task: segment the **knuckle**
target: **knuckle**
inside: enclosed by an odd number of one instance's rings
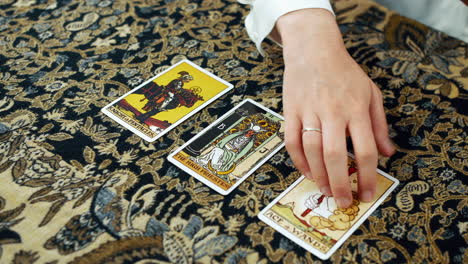
[[[337,120],[337,117],[340,117],[343,113],[344,110],[341,108],[344,106],[337,103],[332,103],[326,107],[325,114],[325,118],[329,120]],[[353,102],[349,104],[352,107],[359,104]],[[353,98],[347,96],[348,100],[355,101]]]
[[[333,191],[334,195],[341,196],[348,194],[350,191],[350,184],[348,183],[343,182],[339,182],[337,183],[331,183],[331,187]]]
[[[319,186],[327,185],[328,183],[328,179],[325,173],[320,171],[315,171],[311,172],[313,173]]]
[[[338,160],[341,154],[338,148],[332,147],[327,147],[329,148],[325,148],[324,152],[324,156],[326,160],[333,161]]]
[[[376,150],[372,150],[371,149],[363,151],[359,153],[358,154],[359,158],[364,162],[377,162],[378,155]]]

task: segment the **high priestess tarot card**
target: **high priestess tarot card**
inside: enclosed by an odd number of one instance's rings
[[[231,110],[170,155],[169,160],[179,167],[221,194],[225,195],[229,193],[280,149],[284,145],[283,141],[284,129],[283,119],[280,115],[251,100],[247,99]]]

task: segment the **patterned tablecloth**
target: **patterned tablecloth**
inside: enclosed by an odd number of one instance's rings
[[[268,57],[262,58],[245,32],[243,19],[249,10],[234,1],[214,0],[207,1],[99,0],[1,0],[0,8],[0,263],[131,263],[146,260],[140,263],[272,263],[316,263],[318,259],[259,221],[256,214],[299,176],[284,148],[228,196],[221,196],[166,161],[167,153],[185,142],[243,99],[251,98],[278,112],[282,112],[281,95],[283,65],[280,48],[267,42]],[[468,45],[369,2],[339,1],[334,6],[348,50],[382,89],[392,136],[398,146],[398,152],[391,159],[381,159],[382,168],[399,179],[401,184],[331,258],[330,262],[383,263],[467,263],[468,215],[467,179],[468,155],[467,135],[468,113]],[[101,113],[100,109],[133,87],[183,58],[187,58],[234,84],[234,89],[154,143],[147,143]]]

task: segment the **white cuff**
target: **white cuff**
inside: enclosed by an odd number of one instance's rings
[[[301,9],[312,8],[322,8],[328,10],[333,14],[334,13],[330,4],[329,0],[237,0],[241,3],[254,5],[245,20],[245,24],[248,35],[254,42],[261,55],[265,55],[264,51],[261,46],[261,44],[266,37],[270,34],[274,27],[278,18],[287,13]]]

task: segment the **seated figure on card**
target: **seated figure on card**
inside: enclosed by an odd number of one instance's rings
[[[257,133],[264,131],[258,126],[254,126],[252,123],[249,129],[230,134],[216,144],[216,145],[211,151],[206,154],[201,156],[197,159],[197,163],[208,167],[210,170],[227,174],[235,169],[235,163],[253,148]]]
[[[117,104],[125,109],[133,112],[138,120],[144,123],[149,118],[157,114],[157,113],[173,109],[182,106],[191,107],[198,101],[204,99],[199,95],[200,91],[200,87],[196,87],[189,89],[183,87],[185,83],[187,83],[193,80],[192,75],[185,71],[181,71],[179,74],[179,78],[174,79],[165,86],[152,82],[136,91],[135,94],[143,94],[145,97],[140,101],[148,100],[142,109],[147,112],[142,113],[127,103],[125,99],[123,99]]]
[[[246,115],[240,122],[229,129],[201,151],[200,155],[194,159],[196,163],[208,169],[212,172],[226,180],[229,180],[229,176],[236,168],[237,164],[247,159],[279,132],[280,127],[280,123],[267,118],[262,114]]]

